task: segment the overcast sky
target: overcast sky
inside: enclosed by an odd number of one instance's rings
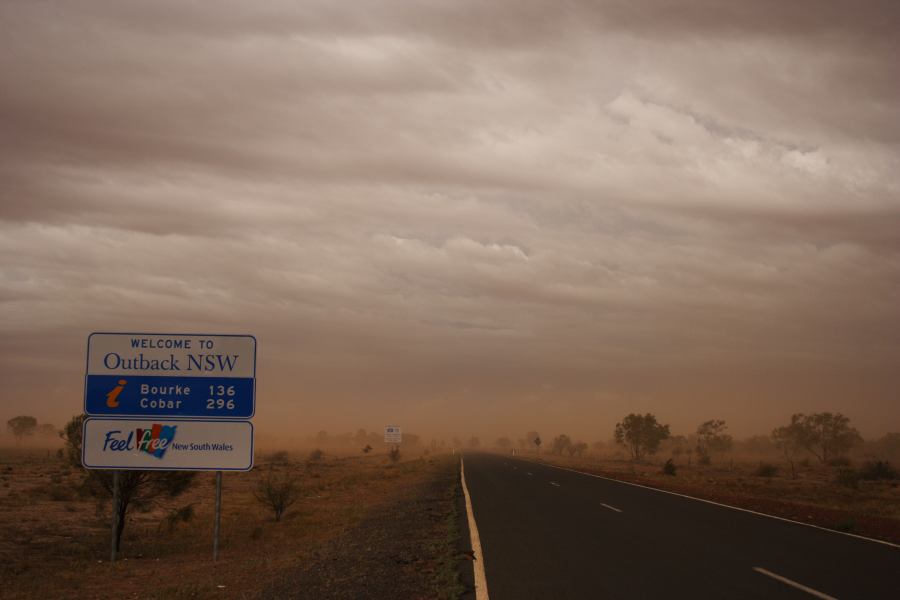
[[[3,420],[23,412],[57,424],[81,409],[86,337],[92,331],[252,333],[259,339],[257,425],[265,432],[341,431],[396,423],[429,435],[521,435],[526,429],[608,440],[615,422],[630,411],[651,411],[682,434],[709,418],[726,418],[736,436],[769,432],[796,411],[842,411],[870,438],[900,427],[900,2],[882,1],[693,0],[349,2],[121,2],[2,0],[0,11],[0,374]]]

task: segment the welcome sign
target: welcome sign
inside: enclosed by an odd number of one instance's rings
[[[86,468],[95,469],[184,470],[218,470],[249,471],[253,465],[253,424],[247,421],[230,421],[163,419],[107,419],[87,418],[83,425],[82,462]]]
[[[143,417],[163,416],[249,419],[255,414],[256,338],[248,335],[195,334],[100,333],[89,335],[85,382],[84,411],[88,416]]]

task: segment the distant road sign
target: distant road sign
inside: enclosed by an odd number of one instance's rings
[[[88,469],[150,470],[249,471],[253,465],[253,424],[247,421],[235,421],[184,419],[111,419],[87,418],[83,426],[82,463]]]
[[[385,443],[400,444],[402,440],[402,435],[401,430],[399,426],[386,426],[384,429],[384,439]]]
[[[89,336],[85,382],[84,412],[89,415],[112,417],[160,417],[164,416],[247,419],[255,414],[256,339],[249,335],[117,333],[94,333]]]

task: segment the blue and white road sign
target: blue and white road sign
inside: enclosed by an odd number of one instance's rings
[[[249,335],[116,333],[94,333],[89,336],[85,382],[84,413],[93,416],[116,417],[155,417],[160,416],[190,418],[247,419],[255,414],[256,339]]]

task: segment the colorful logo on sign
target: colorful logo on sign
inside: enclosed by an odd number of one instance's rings
[[[104,451],[120,452],[133,451],[144,452],[161,460],[174,439],[177,428],[176,424],[171,426],[154,423],[150,429],[139,428],[129,433],[125,439],[120,437],[122,430],[115,430],[107,431],[103,447]]]
[[[153,424],[151,429],[136,429],[137,447],[138,451],[150,454],[157,458],[162,459],[166,451],[173,441],[176,431],[177,426],[167,426],[159,424]]]

